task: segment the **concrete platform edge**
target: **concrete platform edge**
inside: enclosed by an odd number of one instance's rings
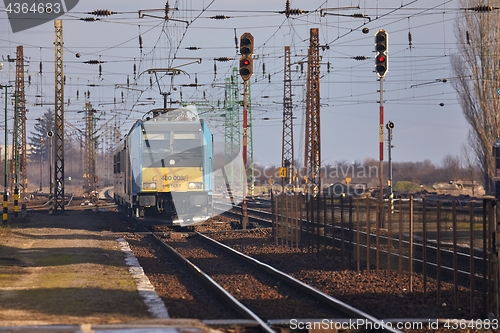
[[[167,309],[148,278],[145,274],[143,269],[134,255],[127,241],[122,238],[116,239],[125,255],[125,259],[126,263],[129,267],[129,271],[135,282],[138,291],[149,311],[155,318],[162,319],[170,318]]]

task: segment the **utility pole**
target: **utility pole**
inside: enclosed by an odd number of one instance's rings
[[[17,105],[15,117],[16,123],[13,134],[14,136],[13,153],[14,161],[18,163],[15,165],[16,175],[16,183],[17,193],[28,193],[27,161],[26,146],[26,112],[27,114],[26,104],[24,78],[24,59],[23,46],[18,46],[16,54],[16,80],[15,93]]]
[[[7,162],[8,154],[7,150],[8,140],[8,88],[12,86],[9,85],[2,86],[5,90],[5,112],[4,117],[5,115],[4,124],[5,128],[4,137],[4,183],[3,206],[3,210],[2,219],[3,223],[6,223],[8,219],[8,194],[7,190],[8,186],[7,179]]]
[[[293,114],[292,91],[292,84],[290,62],[290,46],[285,46],[284,63],[284,84],[283,107],[283,117],[282,146],[282,164],[281,166],[284,171],[282,174],[282,185],[284,191],[284,183],[292,184],[294,169],[293,165],[294,161],[293,130]]]
[[[16,52],[16,72],[15,95],[14,122],[12,135],[13,135],[11,170],[12,180],[11,189],[13,189],[14,197],[14,216],[18,216],[19,200],[19,188],[21,185],[21,193],[25,193],[25,187],[27,189],[26,158],[26,131],[25,120],[26,118],[24,80],[24,63],[23,46],[18,46]]]
[[[307,171],[307,177],[306,181],[311,183],[310,193],[314,195],[320,193],[321,181],[321,177],[320,173],[321,169],[320,112],[320,70],[319,47],[319,28],[310,28],[310,45],[308,53],[307,93],[306,114],[306,138],[305,161],[305,167]]]
[[[91,103],[87,102],[86,104],[85,117],[85,171],[84,177],[87,179],[87,192],[90,194],[96,190],[96,153],[95,155],[96,141],[94,136],[95,126],[95,119],[94,114],[96,111],[93,107]]]
[[[58,211],[64,213],[64,84],[63,61],[63,31],[62,20],[54,20],[55,34],[55,112],[54,140],[53,145],[55,160],[54,170],[53,199],[53,203],[50,210],[51,214]]]
[[[39,155],[40,153],[39,166],[39,171],[40,181],[39,188],[39,192],[42,192],[42,148],[44,141],[43,137],[40,137],[40,150]]]
[[[53,146],[53,140],[54,132],[50,130],[47,132],[48,142],[48,146],[49,174],[49,191],[51,198],[53,195],[53,191],[54,187],[53,185],[54,181],[53,176],[53,155],[54,151]],[[52,210],[52,207],[49,209]]]
[[[42,155],[44,140],[42,136],[40,134],[39,141],[39,184],[39,192],[42,192]],[[39,117],[39,118],[34,119],[37,120],[39,123],[40,128],[42,128],[42,123],[43,119]]]
[[[19,164],[18,143],[19,145],[18,138],[18,134],[17,130],[19,121],[18,104],[18,96],[15,94],[14,118],[13,131],[11,168],[12,181],[11,186],[11,191],[14,195],[14,216],[18,216],[19,186],[18,182],[19,180]]]

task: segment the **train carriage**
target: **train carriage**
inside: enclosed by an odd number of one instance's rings
[[[213,140],[212,135],[205,122],[199,119],[195,106],[175,109],[153,109],[134,124],[114,154],[114,183],[115,201],[129,215],[142,219],[153,219],[159,223],[178,225],[191,225],[201,223],[213,214],[212,194],[214,185],[213,174]]]

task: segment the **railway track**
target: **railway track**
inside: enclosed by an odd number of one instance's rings
[[[424,244],[422,237],[415,236],[411,242],[413,247],[412,263],[417,271],[421,273],[425,269],[431,276],[438,277],[438,264],[440,268],[439,273],[442,278],[455,279],[462,285],[468,287],[473,286],[477,291],[484,288],[483,282],[485,254],[481,249],[474,249],[472,260],[469,247],[461,245],[453,246],[453,244],[439,244],[435,241],[428,241]],[[378,256],[384,258],[372,260],[397,265],[399,260],[409,261],[410,236],[406,233],[401,235],[401,241],[397,238],[389,237],[387,233],[377,233],[373,230],[367,233],[366,230],[357,229],[356,223],[348,227],[349,223],[335,225],[309,224],[304,220],[302,225],[309,225],[309,228],[303,228],[303,233],[308,234],[317,227],[331,230],[330,235],[313,235],[318,236],[322,244],[332,244],[338,249],[342,248],[353,253],[362,253],[367,256],[370,247],[371,256],[376,257],[374,245],[379,244]],[[255,204],[252,208],[248,208],[248,215],[254,225],[265,227],[272,227],[272,212],[260,209]],[[241,206],[235,206],[223,214],[229,214],[237,219],[241,218]],[[345,218],[339,208],[335,213],[335,218],[338,222]],[[266,210],[270,204],[263,204]],[[471,271],[475,273],[471,275]]]
[[[272,227],[272,214],[268,211],[261,210],[259,207],[267,207],[266,203],[262,206],[254,204],[247,208],[248,216],[251,227]],[[240,220],[242,215],[241,210],[241,205],[234,206],[219,202],[215,202],[214,207],[215,213],[221,215]]]
[[[415,237],[413,241],[414,251],[413,261],[415,269],[421,272],[425,265],[428,272],[435,276],[437,272],[438,256],[441,269],[441,278],[456,279],[464,286],[474,285],[477,291],[483,288],[484,260],[483,250],[475,249],[472,262],[468,247],[458,246],[454,249],[451,245],[438,247],[435,242],[428,241],[425,247],[425,257],[423,243],[420,237]],[[339,249],[344,242],[345,249],[349,248],[353,251],[367,252],[367,247],[378,243],[383,249],[379,250],[383,258],[390,256],[393,264],[397,263],[401,254],[402,260],[410,260],[407,251],[399,249],[399,240],[383,234],[378,235],[374,232],[370,232],[368,237],[366,231],[360,230],[358,238],[358,232],[338,225],[334,225],[332,234],[326,236],[325,243],[333,244]],[[251,227],[272,227],[272,214],[267,210],[271,204],[264,199],[251,203],[248,209],[248,214]],[[114,205],[101,199],[98,205],[88,205],[84,200],[79,200],[69,200],[67,209],[74,210],[96,209],[100,207],[108,207]],[[222,214],[238,220],[241,218],[241,207],[224,205],[217,203],[219,210]],[[401,243],[402,249],[407,249],[411,245],[406,234]],[[34,210],[47,209],[48,201],[41,205],[28,207]],[[341,212],[336,212],[336,220],[340,220]],[[104,197],[110,199],[109,195],[105,190]],[[475,273],[471,278],[471,269]],[[392,246],[387,251],[389,242]],[[369,239],[368,246],[365,242]],[[382,261],[387,262],[387,258]]]
[[[407,279],[394,272],[387,272],[386,278],[358,272],[346,271],[342,271],[339,266],[341,257],[333,252],[321,261],[317,257],[306,259],[311,256],[296,248],[296,251],[274,246],[274,241],[270,238],[272,233],[270,228],[256,228],[249,230],[235,230],[229,226],[235,223],[233,218],[215,218],[199,229],[235,248],[282,270],[326,293],[346,302],[377,318],[381,318],[386,323],[391,321],[385,318],[415,318],[406,310],[410,304],[416,304],[421,301],[418,295],[407,292]],[[205,309],[201,310],[189,302],[190,318],[198,318],[216,327],[233,327],[258,328],[258,323],[254,320],[240,315],[212,317],[202,316],[206,311],[228,306],[204,305]],[[172,231],[165,226],[157,227],[152,232],[165,243],[181,244],[181,249],[186,243],[202,238],[191,231]],[[442,300],[434,311],[422,311],[415,315],[419,318],[453,318],[458,316],[451,307],[442,308]],[[273,328],[283,325],[290,328],[291,316],[279,319],[279,315],[263,316],[251,306],[251,311]],[[210,254],[196,254],[191,261],[196,265],[195,271],[204,270],[201,264],[207,264],[212,269],[217,258]],[[169,275],[172,268],[163,268],[163,260],[173,257],[170,253],[162,258],[147,275]],[[165,300],[167,307],[171,309],[170,301],[172,292],[180,288],[163,286],[161,282],[154,285],[164,291],[161,297]],[[232,279],[241,282],[250,280],[241,278],[240,269],[224,273],[220,271],[212,279],[234,276],[234,272],[239,273]],[[327,320],[331,317],[337,322],[348,323],[351,318],[346,315],[325,315],[322,319]],[[451,304],[450,287],[447,283],[443,289],[446,293],[443,297],[447,304]],[[304,317],[298,315],[294,320],[306,317],[308,323],[318,320],[317,315],[304,315]],[[196,286],[192,288],[198,294],[206,291],[199,291],[201,285],[197,278]],[[246,296],[241,301],[256,300],[256,296]],[[158,240],[155,238],[155,245],[151,245],[152,248],[167,248],[157,244]],[[416,287],[421,286],[421,277],[416,277]],[[364,293],[358,291],[368,290],[368,298],[364,298]],[[176,261],[174,270],[182,266]],[[377,295],[387,295],[382,299],[377,299]],[[186,274],[193,278],[194,274],[190,271]],[[363,284],[370,280],[371,287]],[[184,317],[184,312],[174,318]],[[227,266],[227,263],[217,265],[219,267]],[[425,326],[425,319],[415,319],[421,321]],[[237,287],[240,295],[244,290]],[[267,298],[267,306],[272,302]],[[465,314],[469,310],[465,304]],[[267,294],[265,290],[259,294]],[[461,299],[461,307],[465,301]],[[218,301],[225,304],[227,301]],[[152,239],[152,233],[148,232]],[[436,297],[431,295],[432,300]],[[299,254],[289,256],[293,253]],[[280,283],[279,287],[285,284]],[[391,277],[388,281],[387,276]]]
[[[289,328],[294,319],[296,324],[314,322],[333,325],[341,323],[355,323],[359,329],[365,324],[380,328],[387,332],[399,332],[389,327],[385,327],[383,322],[359,310],[313,288],[290,276],[264,263],[245,255],[198,232],[174,231],[164,227],[162,232],[148,232],[155,240],[176,262],[198,280],[205,289],[199,289],[196,293],[206,293],[218,298],[220,302],[226,306],[228,315],[223,319],[203,319],[205,324],[219,328],[238,327],[263,332],[274,332],[281,327]]]

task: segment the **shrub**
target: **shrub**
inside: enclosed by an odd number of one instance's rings
[[[409,181],[400,181],[396,183],[395,182],[394,189],[395,191],[408,192],[416,192],[420,191],[420,185]]]

